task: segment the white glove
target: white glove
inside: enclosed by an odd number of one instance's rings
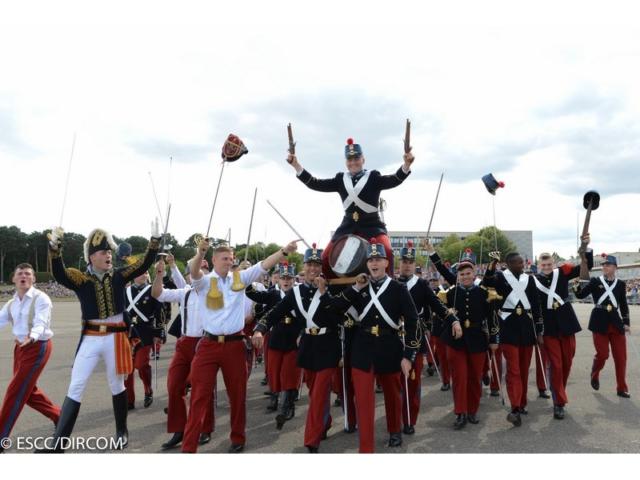
[[[151,227],[151,237],[154,238],[158,238],[160,237],[160,233],[158,220],[157,216],[153,222],[152,220]]]
[[[61,247],[64,231],[61,227],[54,227],[51,232],[47,234],[49,241],[49,245],[52,250],[57,251]]]

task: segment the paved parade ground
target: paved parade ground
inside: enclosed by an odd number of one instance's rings
[[[636,349],[628,348],[627,380],[632,398],[623,399],[616,396],[613,366],[611,357],[601,375],[600,392],[593,391],[589,384],[589,374],[594,350],[590,332],[585,330],[591,305],[579,304],[575,306],[584,330],[577,335],[577,352],[568,387],[569,402],[564,421],[553,420],[551,400],[537,398],[533,362],[530,377],[528,415],[523,417],[523,425],[518,429],[506,421],[507,409],[501,406],[500,399],[489,397],[486,387],[481,402],[478,425],[468,425],[461,431],[453,431],[452,393],[439,391],[438,376],[423,378],[421,413],[413,436],[404,436],[404,445],[396,449],[388,449],[382,394],[377,395],[376,448],[377,452],[441,453],[640,453],[640,359],[636,353],[640,347],[640,332],[632,327],[640,315],[640,306],[631,306],[632,335],[626,339],[634,342]],[[266,414],[267,397],[263,393],[267,387],[260,385],[264,366],[258,365],[251,375],[247,403],[247,453],[304,453],[303,434],[308,395],[305,387],[297,404],[296,417],[279,432],[275,428],[274,413]],[[142,407],[143,394],[141,381],[136,377],[137,408],[129,413],[130,445],[126,453],[160,452],[160,445],[171,437],[166,432],[166,373],[176,340],[170,336],[168,343],[162,348],[154,403],[147,410]],[[78,339],[80,322],[78,302],[54,302],[53,316],[54,344],[52,356],[38,384],[54,402],[62,404],[69,383],[72,361]],[[103,365],[99,365],[92,377],[84,397],[73,436],[112,436],[115,430],[111,401]],[[343,433],[343,415],[340,407],[331,407],[334,422],[327,441],[321,442],[320,453],[356,453],[358,448],[357,434]],[[203,453],[224,453],[229,445],[229,410],[220,374],[218,384],[219,394],[216,427],[211,443],[199,449]],[[53,426],[47,419],[26,406],[11,435],[13,441],[22,436],[46,436],[53,434]],[[10,328],[5,328],[0,334],[0,393],[4,395],[12,367],[13,345]]]

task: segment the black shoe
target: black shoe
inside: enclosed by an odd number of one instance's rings
[[[279,394],[277,393],[271,393],[269,405],[266,408],[268,412],[274,412],[278,410],[279,398]]]
[[[319,447],[313,446],[309,446],[308,444],[306,447],[308,451],[308,453],[319,453]]]
[[[565,415],[564,409],[563,406],[555,405],[554,408],[553,413],[553,417],[556,419],[560,420],[564,419]]]
[[[211,441],[211,434],[209,433],[201,433],[199,437],[198,444],[199,446],[205,445]]]
[[[261,380],[260,384],[264,386],[265,385],[267,385],[268,381],[268,379],[266,375],[265,375],[263,379]]]
[[[459,430],[463,428],[464,428],[467,423],[467,416],[464,414],[458,414],[455,421],[453,426],[454,430]]]
[[[432,377],[435,373],[435,369],[433,365],[434,364],[429,364],[426,370],[427,373],[429,377]]]
[[[539,390],[539,397],[545,399],[549,399],[551,398],[549,394],[546,390]]]
[[[472,424],[478,424],[479,422],[475,414],[470,414],[468,415],[467,416],[467,421]]]
[[[300,391],[302,390],[296,390],[295,393],[294,401],[298,401],[300,398]]]
[[[153,402],[153,391],[151,391],[151,393],[147,395],[145,395],[143,404],[144,408],[148,408]]]
[[[407,435],[411,435],[415,434],[415,429],[413,425],[404,425],[403,429],[403,433]]]
[[[292,419],[295,414],[295,394],[296,390],[285,390],[282,403],[281,413],[276,416],[276,428],[280,431],[283,427],[285,422]]]
[[[357,431],[357,427],[355,426],[350,426],[346,428],[345,427],[344,432],[349,434],[354,433]]]
[[[446,383],[448,384],[442,384],[441,388],[439,389],[442,391],[449,391],[450,389],[450,384]]]
[[[515,426],[519,427],[522,423],[520,414],[518,410],[513,410],[515,411],[510,412],[507,417],[507,420]]]
[[[383,393],[383,391],[382,386],[381,386],[377,384],[376,386],[375,393]]]
[[[591,386],[594,390],[598,391],[600,387],[599,379],[597,378],[592,377],[590,382]]]
[[[182,442],[183,438],[183,432],[177,432],[173,434],[172,438],[168,441],[161,445],[162,450],[167,450],[172,449],[176,447]]]
[[[60,443],[60,439],[70,437],[76,422],[81,403],[75,401],[68,397],[65,397],[56,429],[54,435],[52,444],[55,448],[49,449],[48,448],[35,450],[35,453],[64,453],[63,447]]]
[[[388,445],[390,447],[400,447],[402,444],[402,434],[400,433],[392,433],[389,438]]]
[[[135,408],[135,404],[133,403],[128,403],[127,408],[129,410],[134,410]]]
[[[337,397],[334,401],[333,407],[341,407],[342,405],[342,403],[340,397]]]
[[[241,453],[244,449],[244,444],[233,444],[229,447],[228,452],[229,453]]]
[[[491,390],[490,395],[492,397],[499,397],[500,395],[500,391],[498,390]]]
[[[520,407],[519,409],[519,413],[522,415],[528,415],[529,412],[528,411],[525,407]]]
[[[256,364],[259,365],[263,363],[263,356],[261,355],[257,355],[256,358]]]
[[[624,391],[618,391],[617,394],[617,396],[624,398],[630,398],[631,396],[628,392]]]
[[[168,414],[168,407],[165,407],[163,410],[165,414]]]
[[[126,448],[128,445],[128,437],[127,420],[128,408],[127,393],[126,390],[119,394],[112,396],[112,401],[116,426],[116,438],[117,444],[116,449],[120,450]]]
[[[489,386],[490,384],[490,379],[488,375],[484,375],[482,379],[482,382],[484,386]]]

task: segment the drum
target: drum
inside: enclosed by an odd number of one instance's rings
[[[355,276],[361,273],[366,273],[367,251],[368,242],[364,239],[356,235],[349,234],[341,237],[335,241],[329,257],[329,263],[332,270],[338,277]]]

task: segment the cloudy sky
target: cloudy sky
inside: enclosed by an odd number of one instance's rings
[[[170,231],[181,240],[206,228],[220,168],[220,147],[230,131],[244,139],[251,153],[225,168],[212,234],[223,238],[231,228],[233,244],[246,242],[253,191],[259,189],[252,240],[288,241],[294,236],[265,203],[269,198],[309,241],[324,244],[342,216],[338,195],[307,191],[286,162],[286,123],[293,123],[299,161],[317,177],[332,176],[344,167],[343,148],[347,136],[362,144],[368,168],[390,173],[400,166],[405,118],[412,120],[415,161],[412,176],[401,186],[384,194],[388,204],[386,219],[390,230],[426,230],[440,172],[444,180],[433,230],[474,230],[493,222],[491,199],[478,178],[491,171],[507,185],[495,199],[498,228],[534,230],[534,251],[553,250],[569,256],[575,251],[577,215],[583,220],[582,195],[591,188],[601,192],[601,206],[592,216],[593,248],[598,251],[638,250],[640,230],[640,15],[618,2],[447,2],[447,7],[425,7],[423,2],[229,2],[153,2],[19,2],[0,11],[0,161],[2,202],[0,225],[17,225],[25,231],[46,229],[59,223],[73,134],[77,135],[63,228],[84,233],[99,225],[120,236],[149,234],[149,223],[157,214],[149,177],[151,171],[163,210],[169,196],[172,206]]]

